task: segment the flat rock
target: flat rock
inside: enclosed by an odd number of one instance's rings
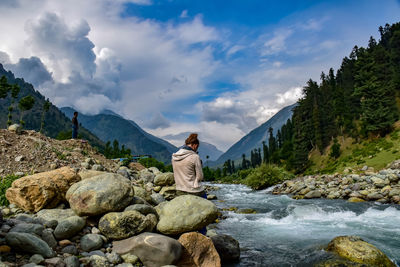
[[[180,243],[176,240],[172,238],[158,234],[154,233],[143,233],[141,234],[124,240],[118,241],[113,242],[113,251],[121,255],[129,253],[133,253],[138,256],[142,263],[147,267],[157,267],[165,265],[172,264],[179,260],[181,256],[182,251],[182,247]]]
[[[6,234],[6,241],[9,246],[16,250],[27,252],[31,254],[39,254],[46,258],[54,256],[55,252],[50,248],[46,242],[39,238],[34,235],[27,233],[21,233],[14,232]]]
[[[35,215],[39,218],[43,219],[47,221],[51,221],[55,220],[59,222],[73,216],[77,216],[77,214],[71,209],[42,209]]]

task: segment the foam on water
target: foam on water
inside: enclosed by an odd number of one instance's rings
[[[400,211],[399,206],[374,203],[350,203],[345,201],[320,199],[310,200],[294,200],[284,195],[277,196],[270,194],[271,190],[265,190],[256,192],[242,185],[223,185],[220,190],[213,192],[225,202],[215,202],[221,207],[251,208],[257,210],[258,214],[237,214],[233,212],[225,212],[227,218],[217,225],[217,231],[231,235],[240,241],[241,246],[246,251],[239,266],[306,266],[317,262],[328,255],[321,248],[327,245],[334,237],[342,235],[357,235],[378,247],[397,263],[400,262]]]

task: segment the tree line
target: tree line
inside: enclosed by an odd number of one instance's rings
[[[299,99],[297,105],[293,110],[293,116],[277,132],[276,136],[273,135],[273,129],[269,128],[269,138],[262,143],[262,147],[252,150],[249,160],[244,153],[239,165],[235,168],[234,161],[228,159],[220,170],[216,170],[214,174],[222,177],[226,174],[230,174],[266,163],[281,165],[297,173],[305,172],[310,163],[308,159],[309,154],[313,149],[325,154],[328,145],[330,148],[329,154],[333,159],[340,156],[340,145],[337,139],[340,136],[350,136],[357,140],[384,136],[393,130],[393,125],[399,118],[399,111],[397,101],[400,91],[400,22],[392,25],[387,24],[383,27],[379,27],[380,39],[378,42],[371,36],[367,48],[355,46],[348,57],[343,58],[341,66],[336,72],[331,68],[327,74],[322,71],[319,82],[310,79],[303,88],[303,97]]]

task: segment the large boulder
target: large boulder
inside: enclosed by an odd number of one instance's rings
[[[108,172],[100,171],[93,170],[89,170],[83,169],[85,170],[82,170],[78,173],[80,176],[82,180],[90,178],[107,173]]]
[[[114,212],[108,213],[101,218],[99,222],[99,229],[103,235],[105,235],[107,238],[116,239],[118,240],[127,238],[142,232],[149,227],[149,223],[144,215],[137,211],[133,210],[134,211]]]
[[[240,257],[240,249],[239,242],[231,236],[222,234],[217,234],[219,235],[212,236],[211,239],[217,251],[220,256],[222,263],[232,262],[236,262],[239,261]]]
[[[55,252],[50,248],[46,242],[36,236],[32,234],[26,233],[11,232],[6,235],[6,241],[9,246],[18,251],[27,252],[31,254],[39,254],[46,258],[54,256]]]
[[[181,256],[182,251],[182,247],[180,243],[176,240],[172,238],[158,234],[154,233],[147,233],[147,232],[124,240],[118,241],[113,241],[113,251],[121,255],[129,253],[135,254],[141,261],[146,267],[156,267],[173,264],[179,260]]]
[[[182,245],[184,247],[181,258],[177,265],[181,267],[221,267],[221,262],[220,257],[210,238],[207,237],[199,233],[192,232],[190,233],[186,233],[180,236],[179,241]]]
[[[124,177],[120,175],[112,173],[108,173],[83,180],[71,186],[66,195],[66,198],[74,212],[80,216],[85,215],[91,216],[100,215],[109,212],[123,210],[131,201],[134,195],[134,192],[130,184],[130,181]]]
[[[75,170],[69,167],[62,167],[62,168],[50,171],[27,176],[16,180],[12,183],[12,187],[7,190],[6,197],[9,201],[9,202],[18,206],[26,211],[36,212],[44,208],[53,208],[57,206],[60,201],[64,201],[67,190],[74,184],[82,180]]]
[[[164,234],[173,235],[199,230],[202,228],[215,221],[218,215],[218,209],[212,202],[200,197],[191,195],[184,195],[178,197],[163,205],[159,205],[157,212],[159,212],[159,221],[157,225],[157,230]]]
[[[167,172],[165,173],[161,173],[157,174],[155,178],[154,179],[154,184],[157,186],[169,186],[174,184],[175,182],[174,178],[174,174],[171,172]]]
[[[396,266],[384,253],[371,244],[366,242],[359,237],[355,236],[340,236],[333,239],[329,244],[327,250],[335,253],[342,257],[351,261],[363,264],[375,266],[392,267]]]

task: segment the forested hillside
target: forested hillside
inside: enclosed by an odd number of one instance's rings
[[[19,102],[23,97],[31,96],[34,100],[33,107],[29,110],[24,112],[23,116],[23,120],[25,123],[24,128],[39,131],[42,127],[42,133],[50,137],[55,138],[58,136],[70,137],[71,125],[71,121],[55,106],[49,102],[49,107],[48,111],[44,111],[46,101],[45,97],[35,90],[31,84],[24,81],[24,79],[16,78],[13,73],[4,69],[2,64],[0,64],[0,77],[5,77],[1,86],[18,85],[19,91],[15,96],[15,99],[12,95],[12,92],[8,92],[8,90],[1,90],[5,94],[0,96],[0,128],[6,128],[8,119],[12,123],[17,123],[21,117],[21,109],[17,107]],[[104,148],[104,143],[96,136],[83,127],[81,127],[79,133],[81,137],[89,141],[94,146],[100,149],[100,150]],[[10,114],[10,106],[12,106],[11,119],[8,118],[7,114]]]
[[[288,168],[300,173],[306,170],[310,163],[308,158],[311,150],[319,150],[322,154],[330,144],[332,159],[340,155],[340,146],[335,138],[339,136],[346,136],[354,138],[357,142],[361,140],[383,137],[392,131],[394,124],[399,118],[399,111],[397,103],[400,90],[400,23],[379,27],[380,40],[378,41],[371,37],[367,48],[355,46],[348,57],[344,58],[340,67],[336,72],[331,68],[327,74],[322,73],[320,82],[309,80],[303,90],[303,96],[294,109],[292,120],[282,127],[281,131],[282,135],[279,141],[274,138],[269,140],[269,154],[274,156],[269,159],[276,163],[284,163]]]

